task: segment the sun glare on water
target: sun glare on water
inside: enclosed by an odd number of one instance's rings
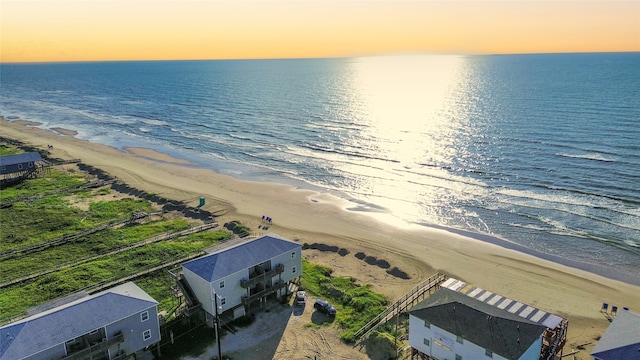
[[[351,184],[354,193],[372,199],[398,217],[409,220],[430,218],[436,223],[440,223],[439,214],[424,209],[447,201],[451,191],[439,191],[452,185],[445,180],[449,174],[440,167],[444,164],[451,164],[451,159],[461,155],[457,141],[467,122],[464,109],[457,109],[463,101],[459,101],[458,97],[466,92],[465,57],[459,56],[426,55],[422,56],[388,56],[355,59],[352,64],[345,97],[350,109],[345,110],[360,130],[358,134],[347,139],[344,145],[366,153],[369,157],[361,163],[337,163],[338,171],[360,173],[365,166],[367,175]],[[359,167],[358,172],[350,167]]]

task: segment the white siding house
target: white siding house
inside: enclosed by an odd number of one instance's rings
[[[492,359],[527,360],[554,359],[562,350],[566,337],[566,320],[557,316],[496,294],[471,286],[454,279],[448,279],[441,289],[412,308],[409,313],[409,342],[412,349],[412,359],[463,360]]]
[[[85,296],[62,305],[56,306],[16,322],[0,327],[0,360],[30,359],[28,360],[51,359],[71,360],[80,359],[125,359],[160,341],[160,332],[156,301],[132,282],[89,296]]]
[[[249,311],[251,305],[255,303],[262,303],[269,296],[279,297],[287,294],[289,283],[298,281],[302,274],[301,245],[274,234],[270,234],[221,250],[182,264],[182,276],[207,315],[207,323],[211,325],[213,318],[216,314],[215,307],[216,295],[218,306],[218,314],[223,313],[232,314],[233,318],[240,317]]]

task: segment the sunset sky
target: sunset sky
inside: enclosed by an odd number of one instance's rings
[[[0,61],[6,62],[124,60],[281,58],[330,57],[406,53],[438,53],[457,54],[640,51],[640,0],[600,1],[514,0],[510,1],[452,0],[440,1],[424,0],[402,1],[361,0],[341,1],[202,0],[81,0],[70,1],[50,0],[0,0]]]

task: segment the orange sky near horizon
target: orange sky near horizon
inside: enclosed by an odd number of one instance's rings
[[[246,0],[226,1],[216,0],[176,1],[162,0],[70,0],[0,0],[0,61],[9,62],[133,60],[289,58],[335,57],[403,53],[489,54],[520,53],[640,51],[640,1],[597,1],[517,0],[511,1],[457,0],[439,1],[430,0],[396,1],[370,0],[332,1],[300,0],[296,1]]]

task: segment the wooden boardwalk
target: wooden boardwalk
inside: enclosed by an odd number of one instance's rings
[[[53,272],[72,267],[102,258],[144,246],[150,244],[162,241],[169,240],[195,233],[207,231],[218,226],[217,222],[193,227],[181,231],[165,233],[131,244],[121,247],[105,253],[81,259],[57,266],[54,268],[32,274],[0,284],[0,289],[6,287],[30,280]]]
[[[131,217],[124,219],[112,221],[94,228],[88,229],[77,233],[64,235],[45,242],[18,249],[11,250],[0,253],[0,258],[3,258],[20,254],[21,255],[43,250],[49,247],[61,245],[69,242],[74,241],[97,232],[125,224],[131,223],[144,218],[155,215],[159,215],[163,213],[162,210],[150,213],[134,213]]]
[[[439,289],[441,284],[449,278],[446,275],[441,273],[436,273],[423,282],[418,285],[393,304],[388,307],[375,318],[365,325],[354,334],[354,336],[356,343],[365,338],[380,326],[404,312],[426,297],[426,295],[431,293]]]

